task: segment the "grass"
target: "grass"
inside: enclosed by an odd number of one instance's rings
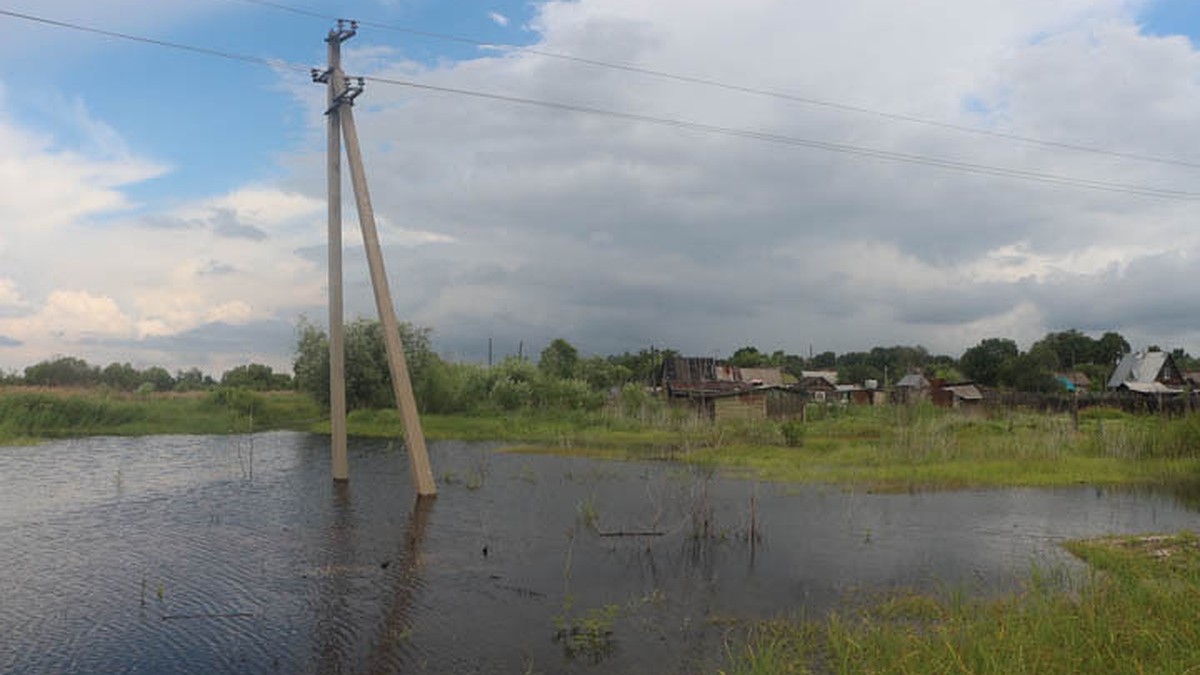
[[[1200,475],[1200,414],[1172,420],[1133,416],[1112,409],[1083,410],[1078,431],[1067,416],[1001,410],[977,415],[925,407],[812,407],[805,423],[772,421],[717,423],[700,420],[683,410],[659,405],[638,411],[484,413],[469,415],[423,415],[423,428],[429,439],[489,440],[507,442],[511,451],[575,455],[617,460],[672,460],[705,466],[717,466],[729,474],[758,480],[835,484],[876,491],[907,491],[985,487],[1142,484],[1182,482]],[[287,392],[263,394],[231,390],[186,395],[158,394],[143,396],[95,390],[53,390],[27,388],[0,390],[0,443],[30,443],[39,438],[103,434],[224,433],[289,427],[328,434],[329,425],[319,409],[303,395]],[[401,437],[401,419],[396,410],[362,410],[349,415],[349,432],[355,436]]]
[[[1077,432],[1066,415],[998,411],[991,417],[930,408],[851,408],[810,420],[802,434],[788,428],[788,423],[762,422],[758,423],[622,426],[599,417],[586,423],[529,422],[511,436],[491,436],[518,442],[509,449],[517,452],[567,454],[618,460],[668,459],[704,465],[718,465],[728,473],[748,478],[786,482],[830,483],[881,491],[907,491],[980,487],[1044,487],[1080,484],[1105,485],[1176,482],[1200,476],[1200,415],[1173,420],[1129,416],[1112,410],[1086,411]]]
[[[1081,579],[1034,570],[1020,591],[997,598],[965,598],[960,592],[937,595],[898,593],[855,611],[835,613],[820,621],[772,620],[754,624],[727,647],[727,664],[717,672],[727,673],[1065,673],[1196,673],[1200,660],[1200,546],[1194,533],[1177,534],[1117,537],[1071,542],[1066,547],[1091,565],[1092,573]]]
[[[206,393],[137,395],[103,390],[59,390],[39,388],[0,388],[0,444],[32,444],[43,438],[72,437],[92,435],[207,434],[237,433],[282,428],[299,428],[322,416],[318,407],[305,396],[290,392],[257,393],[240,390],[218,390]]]

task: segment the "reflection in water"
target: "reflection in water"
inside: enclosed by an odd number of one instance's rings
[[[963,584],[971,589],[1006,588],[1034,562],[1072,565],[1058,544],[1069,537],[1200,528],[1195,482],[1168,494],[1089,487],[892,495],[854,494],[823,486],[758,485],[656,463],[606,463],[581,459],[494,453],[492,444],[433,443],[439,470],[470,478],[446,485],[435,506],[427,499],[398,514],[395,504],[411,495],[406,458],[383,441],[352,439],[350,450],[356,472],[350,484],[330,482],[327,439],[298,433],[255,434],[253,481],[240,464],[236,437],[182,437],[72,440],[0,453],[0,672],[405,672],[470,673],[487,672],[620,673],[705,671],[721,657],[722,619],[801,613],[815,617],[840,602],[847,590]],[[564,561],[571,547],[570,594],[574,616],[615,605],[611,649],[600,668],[566,654],[556,642],[554,617],[564,615]],[[594,528],[585,527],[580,506],[586,502]],[[657,536],[603,536],[651,532]]]
[[[394,579],[385,615],[378,627],[369,658],[367,671],[373,673],[398,672],[403,661],[404,648],[411,639],[414,620],[411,614],[414,598],[423,588],[421,550],[426,528],[436,500],[431,496],[417,496],[409,523],[395,559],[388,566],[394,568]]]
[[[323,566],[317,569],[318,601],[314,631],[314,642],[319,672],[326,673],[350,672],[356,669],[350,661],[354,637],[354,629],[349,610],[350,573],[356,558],[354,547],[354,516],[350,496],[350,485],[348,481],[332,481],[332,518],[327,531],[327,544],[324,549],[329,557]]]

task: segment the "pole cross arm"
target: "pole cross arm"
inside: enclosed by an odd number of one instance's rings
[[[358,24],[356,20],[337,19],[337,30],[330,30],[328,37],[326,39],[327,42],[335,42],[340,43],[356,35]],[[344,28],[347,23],[351,26],[349,30]]]

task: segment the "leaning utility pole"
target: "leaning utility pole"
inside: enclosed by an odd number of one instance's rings
[[[424,497],[436,495],[436,488],[404,354],[377,232],[374,214],[366,181],[357,133],[352,111],[353,100],[363,91],[362,79],[353,87],[348,86],[340,65],[340,54],[338,63],[331,59],[329,71],[314,74],[314,78],[326,78],[330,87],[330,115],[337,114],[330,122],[331,135],[336,120],[345,139],[346,152],[374,295],[383,331],[393,389],[404,427],[410,470],[418,495]],[[343,30],[344,22],[339,20],[337,30],[330,33],[330,55],[340,50],[340,42],[354,35],[357,23],[351,22],[351,31]],[[340,230],[338,240],[329,244],[340,248]],[[337,284],[340,292],[340,258]],[[330,139],[329,146],[333,147],[334,141]],[[333,205],[329,210],[332,218]]]

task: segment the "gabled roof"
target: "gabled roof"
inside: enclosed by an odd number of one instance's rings
[[[956,397],[962,400],[973,400],[977,401],[983,399],[983,395],[974,384],[960,384],[956,385],[951,385],[944,387],[944,390],[950,392]]]
[[[1108,388],[1117,388],[1124,384],[1134,383],[1149,384],[1156,382],[1165,367],[1170,360],[1170,354],[1160,351],[1151,351],[1149,352],[1133,352],[1125,356],[1119,364],[1107,384]]]
[[[929,381],[920,373],[909,373],[902,378],[895,386],[899,388],[911,388],[922,389],[930,387]]]
[[[784,385],[784,377],[781,368],[740,368],[742,381],[761,384],[763,386],[780,386]]]
[[[838,375],[836,370],[805,370],[801,372],[801,378],[811,378],[824,379],[833,385],[837,384]]]

